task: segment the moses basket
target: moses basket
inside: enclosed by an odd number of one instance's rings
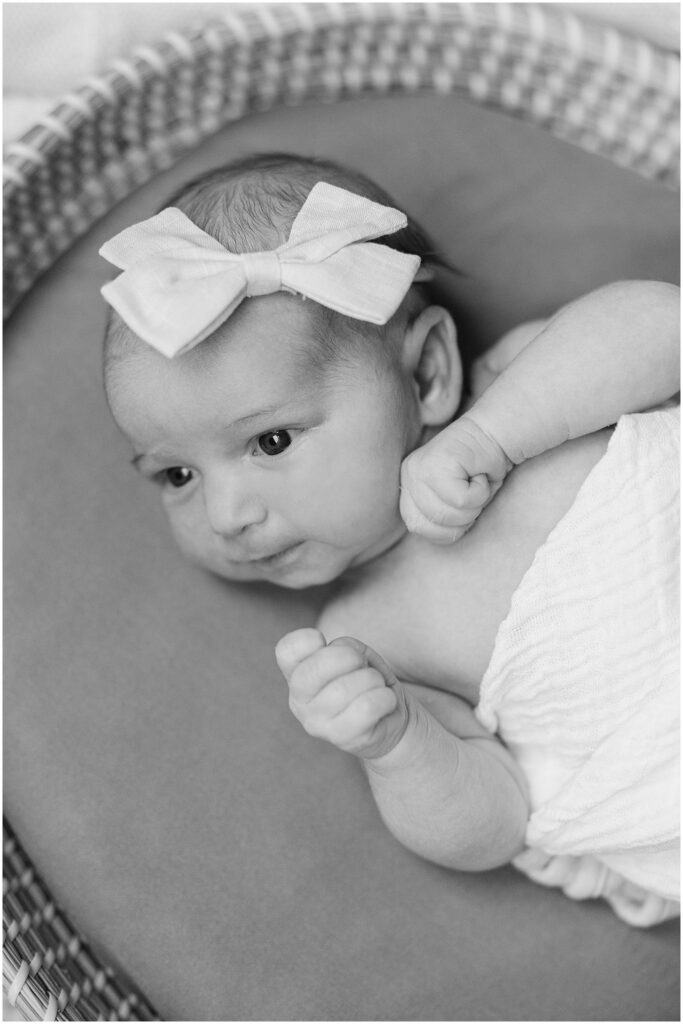
[[[288,4],[218,5],[215,18],[182,32],[169,32],[156,46],[142,46],[61,98],[50,112],[7,149],[4,175],[5,313],[9,315],[47,269],[117,203],[227,125],[274,108],[389,94],[454,94],[540,128],[643,177],[676,190],[679,176],[679,57],[636,38],[582,20],[550,4]],[[105,962],[68,917],[69,908],[56,905],[8,822],[4,834],[4,986],[10,1002],[30,1020],[159,1020],[155,1009],[129,979]]]

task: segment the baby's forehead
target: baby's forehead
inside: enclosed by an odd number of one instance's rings
[[[155,381],[161,389],[171,380],[204,381],[224,376],[236,381],[268,380],[274,376],[289,379],[293,383],[312,377],[320,380],[330,366],[340,342],[340,326],[330,324],[327,311],[315,303],[296,296],[278,294],[243,301],[233,315],[210,336],[182,355],[169,359],[142,340],[120,321],[109,335],[105,355],[105,376],[109,387],[111,380],[132,382],[141,375],[148,381]]]

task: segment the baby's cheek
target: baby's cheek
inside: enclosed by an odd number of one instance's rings
[[[174,541],[185,557],[195,562],[203,561],[206,554],[206,539],[203,535],[205,531],[193,516],[182,510],[167,507],[166,511]]]
[[[240,567],[226,562],[216,536],[202,516],[177,516],[168,514],[173,537],[178,548],[186,559],[196,566],[230,580],[247,581],[252,579],[254,575],[247,566]]]

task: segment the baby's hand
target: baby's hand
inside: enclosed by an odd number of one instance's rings
[[[405,694],[401,685],[384,661],[370,648],[358,640],[348,637],[339,638],[328,644],[317,629],[306,628],[293,631],[283,637],[276,646],[276,660],[289,685],[289,703],[292,711],[310,735],[323,738],[345,751],[365,759],[383,756],[396,746],[408,727],[408,713]]]
[[[457,540],[467,531],[500,487],[512,464],[496,441],[466,414],[447,427],[426,444],[406,457],[401,466],[400,512],[408,529],[435,543],[448,544]]]

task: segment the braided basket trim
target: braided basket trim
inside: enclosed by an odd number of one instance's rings
[[[8,312],[46,268],[112,206],[230,122],[272,107],[394,93],[454,93],[540,126],[567,140],[674,188],[677,184],[679,159],[679,62],[676,56],[609,28],[585,24],[572,14],[544,4],[267,4],[257,3],[182,32],[168,32],[157,47],[142,46],[62,98],[54,109],[7,149],[4,174],[6,261],[5,299]]]
[[[45,885],[35,871],[10,827],[4,822],[3,833],[3,986],[10,1004],[17,1007],[27,1020],[160,1020],[158,1016],[146,1000],[124,979],[102,963],[59,907],[53,902]]]

